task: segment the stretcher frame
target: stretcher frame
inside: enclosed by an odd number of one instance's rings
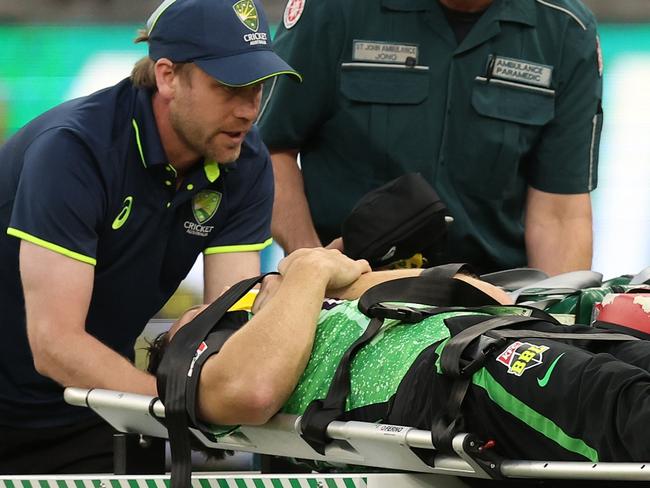
[[[622,481],[650,481],[650,463],[607,463],[548,461],[503,460],[495,464],[477,462],[467,449],[473,438],[468,434],[458,434],[452,442],[456,455],[436,454],[433,467],[423,462],[411,448],[435,450],[431,440],[430,432],[409,427],[351,421],[345,422],[333,421],[326,431],[332,441],[322,456],[312,449],[300,436],[300,416],[278,414],[262,426],[242,426],[234,432],[221,438],[216,444],[198,430],[190,428],[191,433],[207,447],[320,461],[390,469],[400,473],[372,473],[360,475],[348,475],[342,487],[365,486],[372,488],[384,487],[384,476],[389,477],[393,486],[417,488],[424,486],[446,487],[465,486],[456,477],[524,479],[568,479]],[[90,408],[120,432],[163,438],[167,438],[167,430],[161,422],[165,414],[163,403],[156,397],[99,389],[66,388],[64,398],[70,404]],[[305,475],[309,487],[338,487],[325,474]],[[253,480],[256,488],[266,486],[263,475],[244,477]],[[5,484],[0,478],[0,488],[13,488]],[[304,478],[297,475],[290,475],[291,479],[298,480]],[[196,485],[205,488],[213,485],[209,483]],[[301,486],[298,481],[287,486]],[[225,482],[214,486],[230,486]],[[272,487],[285,486],[280,482]],[[315,478],[322,481],[314,484]]]

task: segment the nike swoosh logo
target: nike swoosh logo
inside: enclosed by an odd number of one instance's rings
[[[112,224],[112,229],[116,230],[122,227],[127,220],[130,214],[132,206],[133,198],[132,196],[127,196],[124,201],[122,209],[115,219]]]
[[[544,376],[540,379],[541,378],[537,378],[538,385],[543,388],[546,386],[548,382],[557,363],[560,359],[565,353],[563,353],[555,359],[551,364]]]

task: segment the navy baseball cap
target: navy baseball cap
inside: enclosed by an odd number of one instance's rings
[[[147,22],[147,29],[149,36],[149,56],[155,61],[161,58],[167,58],[174,62],[193,62],[218,81],[229,86],[246,86],[278,75],[287,74],[300,81],[302,77],[272,50],[270,33],[265,14],[259,0],[165,0],[153,13]]]

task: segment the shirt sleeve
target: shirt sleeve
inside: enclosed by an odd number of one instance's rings
[[[95,265],[98,233],[106,205],[105,194],[95,161],[87,148],[71,130],[60,128],[49,130],[38,136],[25,152],[23,168],[20,177],[8,230],[8,234],[80,261]]]
[[[338,90],[337,74],[345,40],[344,22],[337,2],[333,0],[304,2],[304,10],[296,24],[288,30],[283,24],[279,26],[273,45],[275,52],[286,61],[304,77],[302,83],[298,83],[286,76],[281,76],[266,84],[259,121],[263,141],[272,149],[289,149],[300,148],[328,117],[335,107]]]
[[[258,161],[248,161],[246,168],[241,167],[236,169],[238,181],[237,185],[250,181],[247,185],[241,187],[227,221],[224,226],[209,243],[203,253],[208,254],[235,252],[258,251],[270,245],[272,241],[270,228],[274,193],[272,168],[269,154],[265,147],[260,146],[260,154]]]
[[[544,129],[539,143],[533,154],[529,182],[534,188],[551,193],[572,194],[589,192],[596,188],[597,182],[598,156],[603,113],[601,105],[602,93],[602,59],[595,24],[591,24],[585,29],[572,22],[569,27],[563,45],[564,52],[558,71],[556,90],[555,117]]]

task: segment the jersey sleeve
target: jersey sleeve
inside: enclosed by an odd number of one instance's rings
[[[264,142],[272,149],[298,149],[320,126],[328,117],[336,104],[338,66],[345,37],[343,17],[339,12],[338,2],[332,0],[303,2],[304,9],[295,25],[288,29],[283,25],[279,26],[273,45],[276,53],[286,61],[304,77],[302,83],[298,83],[286,76],[278,77],[266,84],[260,117],[258,122]]]
[[[259,160],[254,162],[251,166],[260,169],[253,172],[247,168],[246,174],[241,174],[238,178],[251,180],[247,187],[247,191],[241,192],[241,196],[235,204],[223,228],[217,233],[204,250],[205,255],[219,253],[257,251],[263,249],[271,244],[271,219],[274,193],[272,168],[269,153],[262,145]]]
[[[591,192],[597,185],[598,156],[602,119],[602,61],[599,42],[594,22],[584,28],[571,22],[563,45],[564,51],[558,71],[554,119],[545,127],[537,147],[534,151],[529,176],[529,183],[539,190],[552,193],[573,194]]]
[[[52,129],[38,136],[25,152],[23,168],[20,177],[7,233],[16,237],[80,261],[95,265],[98,234],[106,206],[105,194],[95,161],[86,146],[72,131],[65,129]]]

